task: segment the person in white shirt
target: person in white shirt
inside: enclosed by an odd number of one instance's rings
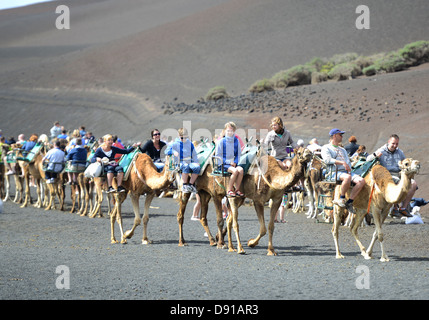
[[[323,146],[321,153],[322,158],[326,164],[333,164],[337,165],[337,179],[342,180],[341,188],[341,192],[339,200],[334,200],[333,203],[341,207],[346,208],[352,213],[356,213],[353,207],[353,201],[365,184],[365,180],[361,177],[351,172],[351,163],[346,150],[340,146],[344,132],[336,128],[329,131],[330,139],[330,143]],[[349,199],[346,202],[345,195],[350,187],[352,182],[356,184],[350,193]]]
[[[45,172],[46,182],[49,183],[54,183],[54,182],[57,177],[58,173],[62,171],[65,157],[65,153],[60,148],[61,143],[58,139],[55,142],[55,147],[49,150],[43,158],[42,161],[48,160],[49,162],[47,169],[49,169]]]

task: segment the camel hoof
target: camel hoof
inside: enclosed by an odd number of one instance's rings
[[[337,254],[336,257],[336,259],[344,259],[345,257],[341,254]]]
[[[242,249],[236,252],[241,255],[245,255],[247,253]]]
[[[267,256],[277,256],[277,253],[273,250],[268,250]]]
[[[259,243],[253,239],[250,239],[247,244],[249,247],[254,247]]]
[[[111,244],[115,244],[119,243],[116,239],[112,239],[111,242]]]
[[[386,257],[383,257],[379,260],[382,262],[389,262],[390,260],[390,259]]]
[[[217,249],[225,249],[226,247],[226,245],[224,244],[217,244]]]
[[[235,248],[231,247],[228,249],[228,252],[236,252],[237,250]]]
[[[153,243],[153,241],[146,239],[147,240],[142,240],[142,244],[144,245],[148,245]]]
[[[183,242],[179,242],[178,246],[180,247],[184,247],[189,245],[188,244],[184,242],[182,243]]]
[[[124,235],[125,238],[130,239],[132,238],[133,234],[131,231],[132,230],[129,230],[125,232]]]

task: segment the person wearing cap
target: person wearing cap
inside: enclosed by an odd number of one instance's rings
[[[381,147],[372,154],[367,157],[367,161],[372,161],[376,156],[379,160],[381,165],[385,167],[390,173],[395,183],[399,183],[400,179],[400,174],[399,161],[405,160],[405,156],[403,152],[399,147],[399,136],[393,133],[389,138],[386,144]],[[392,212],[392,215],[398,217],[404,216],[409,217],[413,217],[407,209],[408,205],[417,189],[417,184],[415,180],[411,178],[411,187],[406,197],[402,203],[402,205],[399,209],[395,207]]]
[[[264,144],[271,147],[271,154],[278,162],[282,169],[288,169],[292,163],[290,159],[290,153],[289,146],[292,146],[294,149],[298,147],[297,143],[293,141],[292,137],[289,131],[284,128],[283,122],[280,117],[274,117],[271,121],[270,127],[273,129],[267,134],[264,140]]]
[[[345,131],[335,128],[329,132],[330,138],[330,143],[323,146],[321,153],[322,158],[327,165],[337,165],[337,179],[342,181],[340,198],[338,200],[334,200],[333,203],[343,208],[347,208],[349,212],[354,213],[353,202],[355,197],[359,194],[360,190],[364,187],[365,183],[364,179],[357,175],[351,172],[351,163],[346,150],[340,146]],[[352,181],[355,185],[353,189],[352,189],[348,200],[346,202],[345,195],[350,188]]]

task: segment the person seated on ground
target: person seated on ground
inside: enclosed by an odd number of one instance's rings
[[[162,172],[165,165],[162,159],[163,152],[166,145],[166,143],[162,141],[161,140],[161,134],[159,130],[155,129],[151,131],[151,135],[152,139],[149,139],[141,148],[140,146],[140,151],[149,155],[157,169],[158,172]]]
[[[54,143],[54,148],[50,149],[42,159],[43,162],[48,161],[47,169],[45,172],[45,177],[46,183],[54,183],[57,176],[63,169],[63,166],[65,155],[64,151],[61,150],[61,142],[58,138]]]
[[[200,172],[200,167],[197,154],[195,148],[193,144],[188,138],[188,131],[184,128],[180,128],[178,131],[179,137],[175,139],[175,141],[168,145],[165,153],[168,155],[174,155],[179,161],[179,167],[182,172],[182,180],[183,184],[182,191],[185,193],[196,193],[195,182]],[[189,179],[189,174],[192,176]]]
[[[330,139],[330,143],[323,146],[321,153],[322,158],[327,165],[336,165],[338,170],[337,179],[342,181],[341,186],[340,196],[339,200],[334,200],[333,203],[343,208],[347,208],[349,212],[354,213],[353,202],[355,198],[359,193],[365,184],[365,180],[358,175],[351,172],[351,165],[350,160],[345,149],[339,146],[342,141],[343,135],[345,132],[336,128],[329,131]],[[349,199],[346,202],[345,195],[350,188],[352,181],[355,185],[350,193]]]
[[[237,196],[244,197],[244,194],[240,190],[241,182],[243,178],[244,171],[242,167],[238,165],[239,161],[240,161],[241,151],[239,140],[235,136],[236,126],[234,122],[227,122],[224,128],[225,136],[217,142],[215,152],[215,156],[221,158],[225,170],[231,174],[229,181],[227,193],[227,197],[233,197]],[[234,185],[235,187],[235,192],[234,189]]]
[[[376,156],[379,160],[381,165],[385,167],[391,174],[393,179],[396,184],[400,181],[401,177],[400,170],[398,162],[404,160],[405,156],[403,152],[399,147],[399,136],[396,134],[392,134],[389,138],[386,144],[379,148],[372,154],[367,157],[367,161],[372,161]],[[404,216],[410,217],[412,216],[407,208],[414,194],[418,188],[416,181],[413,179],[411,179],[411,187],[409,191],[400,208],[396,207],[396,205],[392,212],[392,215],[397,217]]]
[[[271,121],[270,125],[272,129],[267,135],[264,140],[264,145],[271,147],[271,154],[278,162],[280,166],[283,170],[289,169],[292,163],[290,157],[290,150],[286,150],[290,145],[294,149],[298,147],[297,143],[293,141],[292,137],[289,131],[284,128],[283,122],[280,117],[274,117]]]
[[[108,134],[103,137],[103,144],[95,151],[94,155],[91,160],[92,163],[97,162],[101,163],[105,163],[104,168],[104,172],[107,173],[108,193],[115,192],[124,192],[126,191],[124,187],[122,187],[122,182],[124,174],[123,167],[118,164],[114,159],[116,154],[128,154],[132,152],[140,143],[136,143],[131,147],[127,149],[121,149],[113,146],[113,140],[112,135]],[[116,175],[118,187],[116,191],[112,186],[112,182],[115,175]]]
[[[71,161],[71,165],[70,170],[73,172],[67,172],[70,174],[71,182],[72,185],[77,185],[77,178],[80,172],[82,172],[85,170],[87,157],[87,150],[82,145],[82,140],[83,139],[80,138],[76,139],[76,147],[71,150],[67,155],[66,157],[66,161]]]

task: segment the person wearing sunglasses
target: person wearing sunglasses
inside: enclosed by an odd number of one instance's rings
[[[330,139],[330,143],[323,146],[321,150],[321,156],[325,163],[329,165],[336,165],[338,170],[336,179],[341,181],[341,192],[339,200],[334,200],[333,203],[343,208],[347,208],[350,213],[355,213],[353,206],[353,201],[365,184],[365,180],[357,174],[351,172],[351,163],[347,151],[342,147],[341,147],[343,135],[346,132],[336,128],[329,131]],[[355,185],[350,193],[349,199],[346,202],[345,195],[350,188],[352,181]]]
[[[149,155],[157,169],[158,172],[162,172],[165,165],[163,161],[164,156],[164,152],[166,144],[165,142],[161,140],[161,132],[157,129],[153,129],[151,132],[151,138],[144,145],[140,147],[140,151]]]
[[[179,167],[182,172],[182,180],[183,184],[182,191],[185,193],[196,193],[195,182],[200,172],[200,167],[197,154],[195,148],[193,144],[188,138],[188,131],[184,128],[179,128],[178,131],[179,137],[173,142],[167,146],[165,153],[168,155],[173,155],[178,159],[179,163]],[[190,173],[191,177],[188,177]]]

